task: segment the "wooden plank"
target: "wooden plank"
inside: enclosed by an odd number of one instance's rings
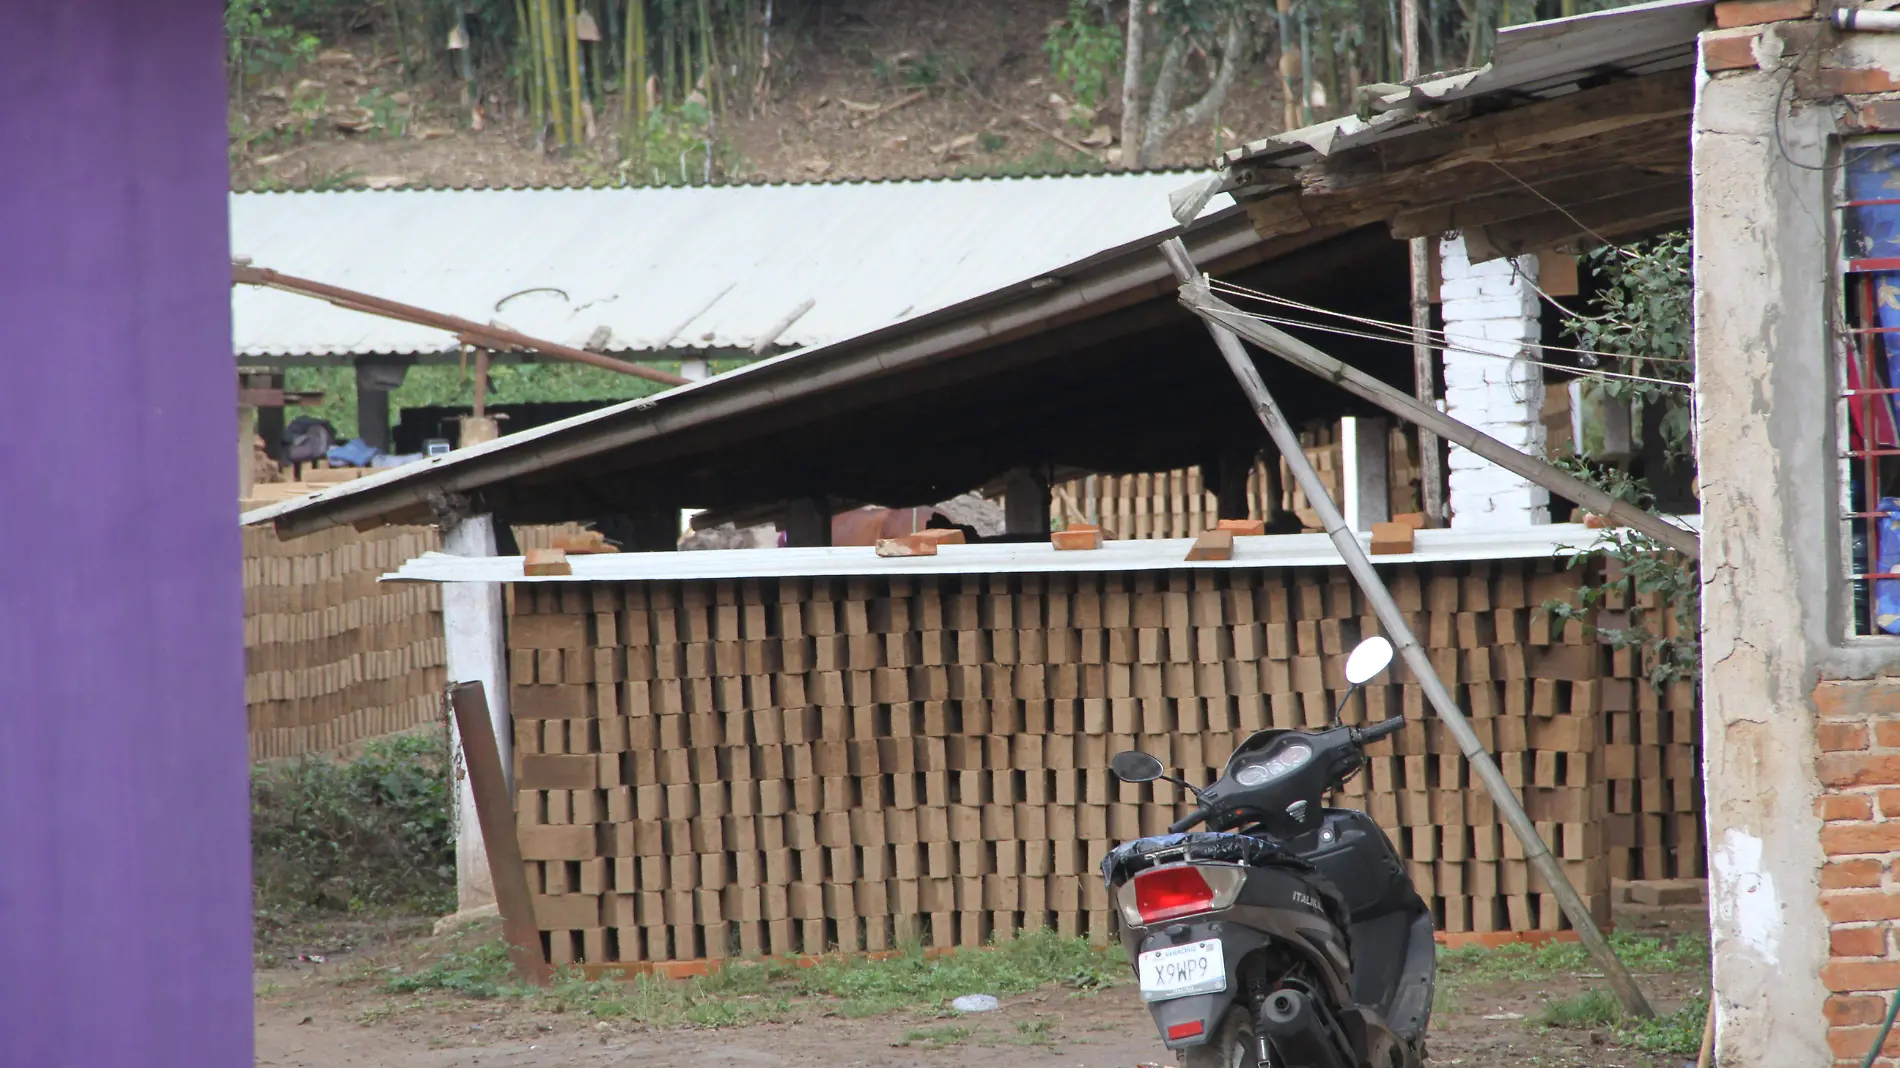
[[[450,702],[462,744],[465,770],[470,782],[510,959],[519,975],[527,981],[546,986],[552,974],[543,956],[511,799],[489,715],[484,689],[480,682],[460,683],[450,691]]]

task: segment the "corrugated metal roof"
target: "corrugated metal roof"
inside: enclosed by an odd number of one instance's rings
[[[1583,81],[1618,76],[1637,76],[1693,66],[1698,33],[1709,27],[1714,0],[1662,0],[1656,2],[1510,27],[1498,31],[1492,61],[1484,67],[1425,81],[1384,98],[1384,106],[1394,108],[1364,119],[1348,116],[1251,142],[1225,153],[1222,162],[1295,166],[1339,151],[1442,125],[1442,119],[1433,109],[1472,98],[1501,95],[1526,101],[1569,94]]]
[[[914,182],[668,188],[377,191],[232,194],[232,253],[262,266],[574,345],[621,352],[749,347],[809,299],[816,302],[776,339],[780,347],[809,346],[854,336],[1071,264],[1172,226],[1167,198],[1185,179],[1177,172]],[[242,357],[454,352],[455,340],[442,331],[364,315],[288,293],[239,286],[233,294],[235,346]],[[1224,196],[1207,210],[1232,206]],[[605,344],[589,344],[604,327]]]
[[[1057,551],[1048,543],[986,543],[940,546],[937,556],[880,558],[871,547],[783,548],[631,553],[570,556],[571,576],[524,578],[522,557],[468,557],[432,552],[408,561],[384,580],[448,582],[567,582],[806,577],[1132,571],[1186,568],[1207,569],[1342,566],[1344,562],[1326,534],[1236,537],[1233,560],[1186,562],[1193,539],[1161,539],[1106,542],[1098,551]],[[1416,553],[1377,556],[1377,564],[1541,558],[1596,545],[1604,532],[1578,524],[1559,524],[1503,531],[1421,530],[1415,536]],[[1700,517],[1681,517],[1698,530]]]

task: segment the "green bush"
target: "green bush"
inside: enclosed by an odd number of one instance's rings
[[[449,750],[445,735],[433,732],[375,741],[358,760],[342,763],[316,758],[256,767],[252,776],[252,830],[256,905],[259,912],[355,912],[372,908],[439,911],[454,905],[455,871],[449,795]]]

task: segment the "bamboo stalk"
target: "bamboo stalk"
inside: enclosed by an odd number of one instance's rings
[[[627,13],[627,46],[628,62],[626,67],[630,88],[629,112],[632,117],[629,139],[637,158],[644,161],[645,154],[647,119],[647,51],[645,5],[644,0],[628,0]]]
[[[580,51],[576,28],[576,11],[575,0],[563,0],[564,31],[567,63],[567,85],[570,95],[568,103],[571,117],[571,134],[570,143],[578,145],[584,139],[585,129],[582,105],[582,74],[580,64]]]
[[[700,27],[700,50],[702,69],[707,85],[707,97],[711,112],[716,115],[724,109],[719,76],[715,60],[714,35],[709,11],[708,0],[696,0]]]
[[[554,46],[553,33],[552,0],[533,0],[537,9],[537,15],[541,30],[542,68],[548,112],[554,130],[554,139],[557,144],[568,143],[564,110],[561,99],[558,54]]]
[[[538,33],[534,21],[529,14],[526,0],[516,0],[517,27],[524,37],[529,55],[527,66],[524,76],[527,84],[526,105],[533,118],[537,139],[541,136],[545,123],[541,82],[539,74]]]

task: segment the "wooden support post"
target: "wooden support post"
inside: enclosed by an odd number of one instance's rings
[[[1051,489],[1048,478],[1040,469],[1026,466],[1013,469],[1006,475],[1005,504],[1005,534],[1048,535],[1051,525]]]
[[[1347,416],[1341,419],[1342,507],[1349,529],[1369,532],[1374,524],[1390,520],[1388,473],[1389,424],[1383,419]]]
[[[450,688],[450,703],[463,745],[463,766],[480,823],[489,869],[494,875],[495,899],[512,963],[523,980],[546,986],[552,974],[543,953],[518,838],[511,794],[500,757],[482,682],[459,682]]]
[[[1249,519],[1251,510],[1248,495],[1248,483],[1255,461],[1256,453],[1226,453],[1210,464],[1211,470],[1204,470],[1204,482],[1217,496],[1217,519]]]
[[[283,453],[282,438],[286,423],[285,412],[282,404],[272,405],[260,405],[257,410],[256,434],[263,439],[266,455],[274,461],[281,460]],[[282,371],[250,376],[250,386],[281,393],[285,385],[285,376]]]
[[[397,364],[357,363],[356,370],[358,437],[373,448],[387,452],[390,446],[390,412],[389,393],[401,385],[406,373],[406,366]]]
[[[788,547],[828,547],[831,543],[831,517],[828,504],[823,498],[805,498],[788,503],[781,522],[782,529],[786,532]]]
[[[238,409],[238,460],[239,464],[238,497],[240,501],[250,498],[255,482],[255,466],[256,408],[241,405]]]

